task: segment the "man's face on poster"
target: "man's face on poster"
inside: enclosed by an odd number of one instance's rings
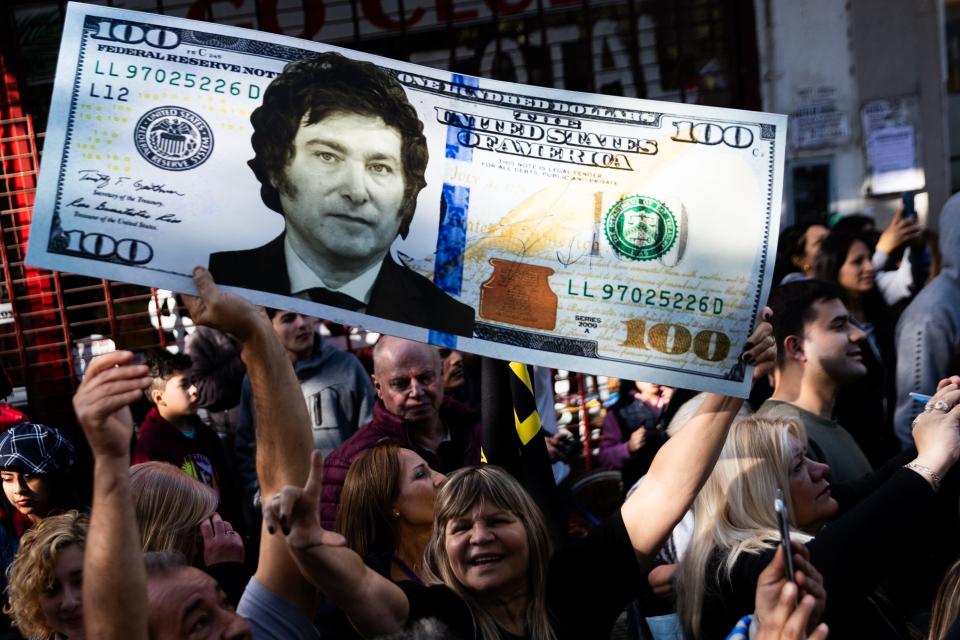
[[[375,263],[386,253],[398,233],[401,222],[400,207],[405,193],[401,151],[402,138],[398,130],[385,124],[381,118],[338,111],[309,126],[303,121],[293,141],[294,156],[284,169],[284,185],[277,184],[289,234],[293,234],[320,256],[327,259]]]

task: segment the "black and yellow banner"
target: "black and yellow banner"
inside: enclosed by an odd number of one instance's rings
[[[484,462],[501,466],[519,480],[544,512],[545,517],[557,540],[562,538],[563,528],[560,517],[559,500],[538,412],[532,374],[529,365],[483,358],[481,392],[483,428],[483,448]]]

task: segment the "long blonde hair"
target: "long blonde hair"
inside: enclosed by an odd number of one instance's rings
[[[40,596],[53,586],[57,557],[62,550],[72,545],[76,545],[84,549],[89,521],[88,515],[72,510],[63,514],[45,518],[23,535],[20,541],[20,546],[13,561],[7,569],[9,604],[2,610],[12,618],[13,623],[24,636],[37,639],[53,637],[54,631],[49,627],[40,603]]]
[[[451,474],[437,496],[432,536],[425,552],[425,578],[427,582],[444,584],[464,600],[472,612],[479,636],[483,640],[497,640],[501,637],[498,625],[492,616],[486,612],[474,593],[463,585],[454,575],[446,548],[446,532],[448,521],[465,515],[480,502],[488,502],[500,509],[511,513],[525,526],[530,562],[528,573],[529,604],[525,617],[530,640],[556,640],[546,608],[545,586],[548,564],[553,550],[542,513],[521,485],[500,467],[486,466],[461,469]]]
[[[938,589],[931,613],[931,620],[928,640],[944,640],[950,628],[960,615],[960,560],[957,560],[947,571]]]
[[[791,443],[791,436],[805,443],[805,431],[797,420],[787,418],[769,419],[758,417],[749,417],[737,421],[731,429],[718,462],[694,503],[695,526],[692,541],[680,565],[677,582],[677,607],[686,638],[698,640],[704,637],[702,613],[706,593],[710,585],[727,579],[741,554],[758,554],[774,546],[779,538],[777,518],[773,506],[779,488],[793,511],[790,494],[790,464],[795,451]],[[713,555],[718,552],[723,553],[723,561],[716,568],[716,575],[712,577],[707,574]],[[791,537],[806,542],[810,536],[791,527]]]
[[[130,484],[142,547],[145,552],[160,551],[180,552],[189,562],[193,563],[198,551],[199,526],[205,520],[211,517],[217,508],[218,496],[213,490],[173,465],[164,462],[153,461],[133,465],[130,469]]]

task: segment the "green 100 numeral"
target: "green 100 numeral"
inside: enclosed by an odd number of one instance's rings
[[[622,345],[645,350],[651,348],[669,355],[681,355],[687,353],[692,349],[693,353],[702,360],[716,362],[724,360],[730,352],[731,340],[725,333],[712,330],[701,330],[694,336],[684,325],[668,323],[656,323],[647,330],[647,320],[637,318],[625,321],[628,334]]]

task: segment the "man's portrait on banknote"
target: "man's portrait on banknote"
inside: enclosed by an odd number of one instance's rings
[[[266,206],[284,216],[285,230],[265,245],[245,250],[212,253],[209,266],[218,283],[277,294],[307,298],[316,302],[400,322],[469,337],[473,334],[474,310],[445,293],[425,277],[397,262],[389,251],[395,239],[407,237],[420,191],[424,188],[428,154],[423,125],[399,81],[372,63],[353,60],[336,53],[328,52],[288,64],[265,91],[262,104],[252,113],[254,158],[248,162],[261,185],[260,194]]]

